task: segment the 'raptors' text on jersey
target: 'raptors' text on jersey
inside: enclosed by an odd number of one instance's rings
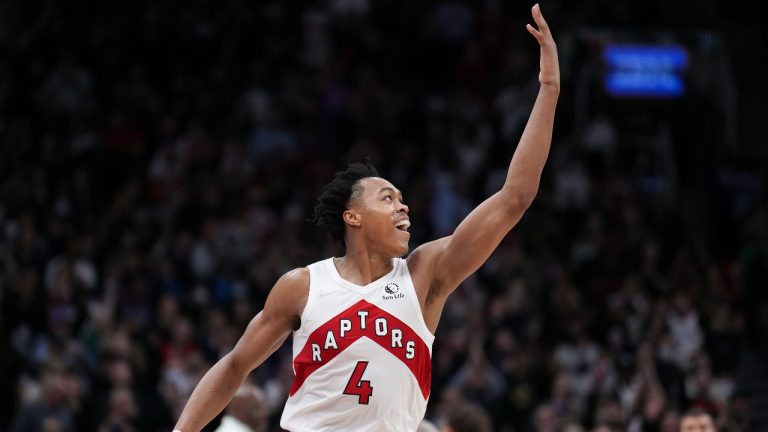
[[[308,266],[310,274],[309,296],[301,318],[301,327],[293,334],[293,363],[295,376],[281,421],[281,427],[292,432],[319,431],[415,431],[424,414],[430,392],[432,335],[425,324],[405,259],[395,258],[391,272],[366,286],[360,286],[342,279],[331,258]]]

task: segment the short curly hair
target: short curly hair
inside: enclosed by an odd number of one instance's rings
[[[447,412],[447,416],[446,421],[452,431],[463,432],[489,432],[493,429],[488,415],[480,406],[469,403],[457,403],[450,406],[450,408]]]
[[[368,159],[365,163],[353,163],[348,165],[347,169],[336,173],[333,180],[327,185],[323,189],[317,200],[314,210],[314,215],[309,221],[327,231],[332,241],[340,243],[344,248],[345,224],[343,220],[343,213],[347,210],[354,195],[359,194],[362,190],[359,181],[365,178],[379,176],[377,170]]]

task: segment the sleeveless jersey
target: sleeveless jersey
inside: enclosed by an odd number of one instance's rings
[[[425,324],[406,261],[400,258],[393,259],[393,268],[387,275],[363,287],[342,279],[331,258],[308,266],[310,279],[308,299],[301,317],[301,327],[293,333],[293,365],[295,376],[281,420],[281,427],[291,432],[390,431],[415,431],[423,417],[430,392],[431,376],[431,350],[434,337]]]

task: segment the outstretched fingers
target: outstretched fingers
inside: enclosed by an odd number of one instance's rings
[[[532,14],[534,21],[538,27],[538,30],[530,24],[527,24],[526,28],[535,38],[541,42],[545,34],[549,31],[548,26],[541,12],[539,4],[537,2],[532,8]]]
[[[549,30],[548,25],[540,9],[540,5],[537,2],[532,8],[532,13],[534,20],[539,28],[540,32],[545,32]]]
[[[527,24],[526,28],[530,34],[534,36],[537,40],[541,42],[542,38],[542,34],[530,24]]]
[[[529,24],[526,27],[528,32],[535,37],[541,49],[539,81],[542,85],[546,85],[559,90],[560,80],[556,45],[547,23],[541,12],[540,6],[538,3],[533,6],[531,11],[536,26]]]

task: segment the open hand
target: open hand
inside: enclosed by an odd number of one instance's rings
[[[527,29],[537,40],[540,46],[540,68],[539,81],[541,85],[551,87],[559,91],[560,87],[560,77],[559,64],[556,45],[549,28],[541,12],[539,4],[535,4],[532,8],[532,15],[537,26],[538,30],[528,23]]]

